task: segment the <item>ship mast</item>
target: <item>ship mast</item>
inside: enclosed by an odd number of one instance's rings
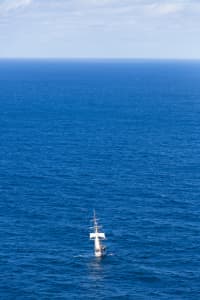
[[[93,217],[94,225],[94,229],[95,233],[98,233],[98,229],[101,227],[99,226],[98,225],[96,217],[96,213],[94,209],[93,214],[94,214]]]

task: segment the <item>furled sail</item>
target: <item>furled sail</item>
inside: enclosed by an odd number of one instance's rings
[[[96,238],[96,237],[100,238],[105,239],[105,234],[103,233],[96,232],[94,233],[90,233],[90,239]]]

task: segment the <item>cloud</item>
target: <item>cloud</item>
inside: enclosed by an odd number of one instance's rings
[[[173,56],[173,49],[177,51],[174,55],[181,55],[183,49],[188,46],[188,53],[190,53],[190,47],[194,47],[191,51],[191,55],[200,53],[200,43],[198,38],[200,30],[200,0],[0,0],[0,57],[3,56],[67,56],[97,56],[141,56]],[[5,41],[1,42],[2,37]]]
[[[195,0],[122,0],[124,1],[118,0],[47,0],[34,0],[34,3],[36,3],[44,9],[41,10],[48,12],[52,11],[54,12],[58,11],[62,12],[66,14],[75,13],[83,14],[88,16],[93,15],[97,16],[98,15],[103,18],[108,15],[115,17],[120,14],[128,17],[149,16],[153,16],[174,15],[189,9],[193,9],[199,2]]]
[[[3,0],[0,4],[0,13],[7,13],[11,11],[19,9],[27,6],[31,4],[32,2],[32,0]]]
[[[175,14],[184,10],[185,8],[185,4],[183,1],[182,3],[178,2],[176,3],[175,1],[174,3],[170,2],[166,3],[154,3],[146,6],[148,12],[149,12],[154,15],[164,15]]]

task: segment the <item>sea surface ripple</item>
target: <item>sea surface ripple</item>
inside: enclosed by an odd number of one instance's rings
[[[177,300],[200,299],[200,140],[200,61],[47,61],[35,60],[25,61],[5,60],[0,62],[0,272],[0,299],[6,300],[47,299],[142,299]],[[89,239],[89,229],[94,207],[107,236],[108,255],[101,260],[93,257],[93,244]]]

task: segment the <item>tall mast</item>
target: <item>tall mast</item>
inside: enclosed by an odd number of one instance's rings
[[[98,229],[97,226],[98,228],[96,217],[96,213],[94,209],[93,214],[94,212],[94,218],[93,216],[94,220],[93,218],[94,222],[94,226],[96,233]]]
[[[94,223],[94,230],[97,234],[98,233],[98,229],[101,227],[99,226],[98,225],[96,217],[96,213],[94,209],[94,213],[93,211],[94,215],[93,219]]]

